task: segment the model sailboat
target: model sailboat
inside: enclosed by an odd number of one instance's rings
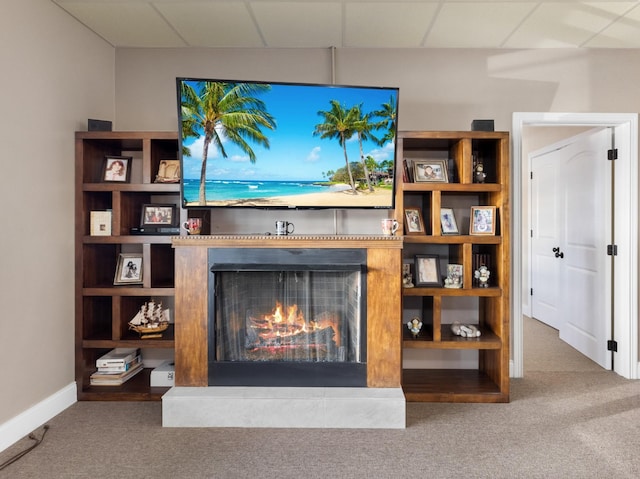
[[[162,303],[157,303],[153,300],[143,304],[138,312],[133,319],[129,321],[129,328],[139,333],[142,339],[155,338],[162,337],[162,333],[168,328],[170,320],[170,313],[168,308],[163,309]]]

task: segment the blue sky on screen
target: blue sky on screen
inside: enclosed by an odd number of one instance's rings
[[[364,113],[382,109],[381,105],[389,102],[393,94],[394,104],[397,96],[397,89],[283,84],[271,84],[271,90],[256,96],[266,103],[266,109],[275,119],[277,126],[275,130],[262,129],[269,139],[270,148],[266,149],[256,143],[250,143],[257,160],[253,165],[246,154],[229,142],[224,142],[228,158],[223,158],[217,148],[209,147],[206,179],[241,180],[288,180],[321,181],[325,179],[324,172],[345,167],[344,153],[337,140],[322,139],[313,135],[316,125],[324,121],[317,111],[327,111],[331,109],[330,100],[337,100],[346,108],[362,103]],[[184,144],[189,147],[192,157],[183,157],[183,174],[186,179],[200,179],[203,137],[186,139]],[[365,157],[370,154],[376,161],[393,160],[394,145],[389,142],[381,147],[372,142],[364,142],[363,147]],[[359,146],[355,137],[348,141],[347,151],[350,162],[359,161]],[[375,134],[383,137],[383,132],[379,130]]]

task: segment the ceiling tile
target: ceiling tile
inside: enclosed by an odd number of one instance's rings
[[[624,17],[617,20],[605,29],[596,37],[586,43],[584,47],[605,48],[640,48],[640,6],[637,6],[627,13]]]
[[[599,2],[589,3],[567,2],[546,2],[541,4],[525,21],[515,33],[507,41],[504,46],[511,48],[562,48],[579,47],[608,25],[629,8],[629,2]]]
[[[263,47],[264,43],[258,31],[245,2],[215,2],[189,1],[177,3],[173,2],[160,2],[156,1],[154,5],[163,16],[167,19],[189,46],[202,47]]]
[[[381,48],[416,48],[421,46],[428,28],[438,7],[438,2],[390,2],[346,2],[345,33],[344,47]]]
[[[51,0],[115,47],[237,47],[316,48],[339,47],[366,48],[510,48],[529,49],[546,48],[640,48],[640,0],[601,0],[590,2],[582,0]]]
[[[515,3],[497,2],[457,2],[444,4],[438,14],[437,19],[430,31],[424,44],[425,47],[442,48],[452,47],[459,48],[498,48],[532,10],[536,4],[532,2],[519,2]]]
[[[65,1],[57,2],[60,6],[111,44],[117,47],[121,46],[134,47],[173,47],[184,46],[184,42],[167,23],[157,11],[149,3],[113,2],[105,3],[101,2]]]
[[[269,47],[294,47],[323,48],[342,45],[342,20],[340,2],[298,2],[284,1],[280,2],[260,1],[250,2],[250,7],[253,12],[260,31]]]

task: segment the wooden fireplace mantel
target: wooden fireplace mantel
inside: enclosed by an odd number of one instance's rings
[[[401,330],[402,322],[399,316],[401,296],[402,237],[374,235],[291,235],[287,236],[247,235],[201,235],[173,237],[172,244],[175,249],[175,386],[208,387],[207,349],[208,329],[208,249],[213,248],[358,248],[367,250],[367,387],[394,388],[401,387]]]
[[[269,235],[196,235],[188,236],[172,237],[172,246],[201,246],[222,248],[226,247],[269,248],[388,248],[402,249],[402,237],[396,236],[368,235],[289,235],[285,236]]]

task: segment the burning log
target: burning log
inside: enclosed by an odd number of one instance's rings
[[[320,313],[316,320],[306,321],[303,314],[299,311],[297,305],[287,307],[285,312],[281,303],[277,302],[272,313],[259,317],[248,313],[246,320],[245,343],[245,352],[248,358],[252,360],[332,360],[340,346],[340,342],[336,335],[338,321],[335,314],[327,312]]]

